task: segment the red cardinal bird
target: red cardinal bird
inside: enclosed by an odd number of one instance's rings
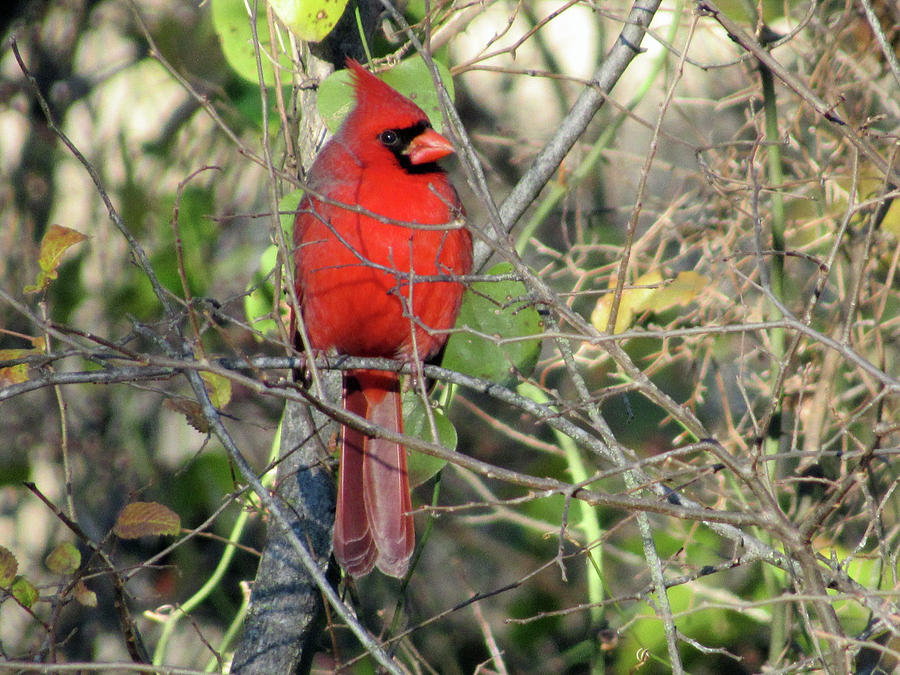
[[[455,322],[464,288],[454,277],[472,271],[472,236],[460,226],[464,211],[456,191],[436,161],[454,151],[449,141],[432,129],[427,116],[417,105],[365,70],[357,61],[347,60],[355,89],[355,107],[316,159],[308,175],[309,192],[299,206],[294,229],[295,287],[311,348],[355,356],[423,361],[439,352]],[[383,573],[401,578],[407,570],[415,540],[404,446],[345,427],[342,434],[333,548],[337,560],[353,577],[367,574],[376,564]],[[400,386],[397,374],[371,370],[350,370],[343,375],[344,408],[388,429],[403,433]],[[415,280],[414,276],[443,277],[448,280]],[[381,220],[359,212],[358,207],[380,216]],[[321,201],[313,192],[331,201]]]

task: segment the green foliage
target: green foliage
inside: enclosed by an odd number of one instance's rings
[[[205,452],[197,457],[181,472],[168,485],[166,504],[179,514],[186,523],[198,522],[209,510],[217,507],[221,502],[222,495],[234,490],[233,470],[223,450],[219,449]],[[227,531],[228,524],[217,523],[216,528],[221,531]]]
[[[45,559],[45,563],[48,569],[55,574],[64,575],[69,575],[75,572],[81,566],[81,555],[78,549],[70,542],[60,542]]]
[[[86,299],[86,293],[82,280],[82,271],[85,258],[85,253],[72,254],[70,259],[64,260],[58,269],[58,280],[50,285],[48,292],[53,310],[53,319],[64,323],[70,320],[71,316]]]
[[[21,575],[16,577],[11,587],[11,593],[15,599],[25,607],[32,607],[39,599],[40,595],[38,590],[28,579]]]
[[[475,282],[464,298],[456,324],[463,330],[450,336],[443,360],[443,366],[462,373],[502,383],[513,382],[519,377],[527,377],[533,369],[540,353],[541,340],[527,338],[541,334],[542,322],[538,313],[529,303],[529,297],[524,285],[517,281]],[[499,276],[511,273],[511,265],[501,264],[492,268],[487,274]]]
[[[176,197],[172,196],[166,202],[168,207],[149,212],[145,217],[156,221],[155,241],[150,251],[150,263],[161,284],[178,298],[184,295],[179,266],[183,267],[189,290],[193,297],[205,296],[210,280],[207,263],[213,259],[218,231],[217,226],[211,216],[215,211],[211,189],[189,186],[183,190],[178,205],[177,226],[181,247],[181,261],[176,254],[176,239],[171,219]],[[149,281],[140,269],[130,266],[119,284],[113,286],[110,308],[118,317],[128,313],[143,320],[157,315],[162,309]]]
[[[190,292],[194,296],[202,296],[208,291],[209,276],[204,264],[211,259],[215,244],[217,227],[211,216],[215,209],[211,191],[203,188],[187,187],[178,198],[177,228],[182,258],[179,262],[175,245],[175,233],[172,229],[171,225],[164,230],[165,235],[160,245],[151,257],[151,263],[161,283],[176,295],[183,296],[182,284],[178,266],[182,263]]]
[[[429,422],[427,412],[418,393],[413,391],[404,392],[403,401],[404,433],[431,442],[433,439],[431,426]],[[416,486],[420,485],[436,475],[446,464],[445,460],[417,452],[409,452],[408,457],[408,469],[411,485]],[[457,446],[457,431],[447,416],[439,410],[432,408],[431,413],[438,435],[437,443],[450,450],[455,450]]]
[[[279,259],[278,253],[279,247],[277,242],[266,248],[261,255],[259,264],[247,288],[247,292],[244,297],[244,309],[247,320],[254,329],[266,335],[274,334],[276,327],[275,319],[262,318],[270,315],[274,308],[274,295],[273,274]],[[283,196],[279,203],[279,218],[286,244],[290,247],[293,241],[292,235],[295,213],[304,194],[303,189],[297,189]]]
[[[250,128],[254,130],[262,129],[264,120],[262,112],[262,101],[258,85],[234,76],[225,86],[225,91],[230,110],[234,110],[237,114],[228,116],[230,124],[238,129]],[[274,90],[269,88],[267,121],[272,132],[276,133],[279,120],[277,110]],[[282,91],[285,98],[289,100],[290,92],[290,87],[286,84]]]
[[[212,0],[212,14],[215,31],[219,38],[223,53],[228,63],[235,73],[252,83],[259,83],[257,57],[251,20],[247,10],[247,4],[241,0]],[[256,19],[256,32],[260,46],[260,60],[265,86],[275,85],[275,77],[273,59],[262,51],[270,50],[273,43],[270,36],[263,3],[260,3]],[[281,53],[277,61],[277,67],[281,69],[280,77],[282,82],[289,81],[292,65],[286,54]]]
[[[258,268],[254,273],[244,298],[244,309],[247,320],[254,329],[265,334],[272,334],[276,329],[276,323],[274,319],[261,317],[270,316],[274,306],[274,291],[271,276],[278,260],[278,248],[272,244],[261,254]]]

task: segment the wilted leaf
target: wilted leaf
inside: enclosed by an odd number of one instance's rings
[[[81,555],[79,550],[71,542],[64,542],[57,545],[51,553],[46,557],[45,562],[48,569],[57,574],[72,574],[81,566]]]
[[[155,502],[134,502],[127,505],[119,515],[113,530],[118,537],[125,539],[135,539],[143,536],[166,535],[177,535],[181,530],[180,516],[167,507]]]
[[[16,576],[18,565],[16,558],[9,550],[4,547],[0,546],[0,588],[9,588]]]
[[[7,386],[24,382],[28,380],[28,364],[23,363],[19,364],[0,368],[0,387]],[[6,349],[0,351],[0,362],[17,360],[34,354],[35,350],[23,349]]]
[[[302,40],[309,42],[319,42],[330,33],[343,13],[347,0],[269,0],[270,5],[284,24]]]
[[[25,607],[31,607],[39,598],[39,594],[36,588],[23,576],[17,576],[10,589],[11,594]]]
[[[87,588],[87,587],[82,580],[78,580],[74,588],[74,595],[76,599],[81,605],[93,608],[98,606],[96,593]]]
[[[470,292],[466,293],[457,320],[457,327],[466,327],[483,334],[510,339],[540,335],[542,328],[541,318],[534,308],[516,300],[528,297],[523,283],[513,281],[475,282]],[[464,330],[451,336],[441,365],[452,370],[497,382],[507,382],[519,372],[526,376],[530,374],[536,364],[541,348],[540,339],[527,339],[510,342],[501,345]],[[511,266],[505,263],[491,269],[488,274],[497,275],[510,274]]]
[[[55,224],[50,226],[43,236],[38,260],[40,269],[36,282],[24,288],[24,293],[32,293],[44,290],[52,279],[56,279],[58,274],[57,270],[62,256],[68,248],[85,240],[86,236],[72,229]]]
[[[189,425],[201,433],[208,434],[210,429],[207,418],[204,414],[201,405],[195,401],[186,399],[164,399],[163,406],[183,415]]]

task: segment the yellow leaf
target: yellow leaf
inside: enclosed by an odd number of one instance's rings
[[[205,383],[212,403],[218,409],[224,408],[230,401],[232,393],[231,381],[225,377],[214,373],[206,372],[202,372],[201,376]]]
[[[28,381],[28,364],[23,363],[5,367],[0,367],[0,387],[3,387]],[[21,349],[6,349],[0,351],[0,362],[17,360],[36,353],[35,350]]]
[[[647,311],[659,313],[680,305],[686,305],[693,301],[711,282],[709,278],[693,271],[680,272],[669,284],[664,284],[660,271],[653,271],[643,275],[630,287],[624,288],[616,319],[615,333],[620,333],[630,327],[638,315]],[[605,331],[608,323],[613,297],[613,293],[608,293],[599,300],[591,316],[591,322],[597,330]],[[616,288],[615,278],[610,280],[610,288]]]
[[[659,313],[679,305],[684,306],[693,301],[711,282],[709,278],[693,271],[685,271],[679,273],[673,281],[665,286],[653,291],[641,309]]]
[[[896,237],[900,238],[900,200],[894,199],[886,214],[882,223],[882,229],[891,233]]]
[[[180,517],[173,511],[164,505],[156,502],[134,502],[126,505],[118,517],[113,532],[119,537],[125,539],[135,539],[143,536],[164,535],[174,535],[179,533],[181,528]]]
[[[86,236],[72,229],[55,224],[50,226],[42,238],[39,259],[40,270],[35,284],[24,287],[24,293],[31,293],[43,291],[58,274],[57,270],[64,252],[72,246],[85,240]]]
[[[648,300],[658,289],[653,287],[662,282],[662,275],[658,270],[643,275],[630,287],[626,286],[622,293],[617,312],[614,333],[620,333],[630,327],[636,315],[644,310],[644,306]],[[591,324],[600,331],[606,331],[608,324],[614,297],[614,293],[610,292],[601,297],[591,315]],[[610,280],[610,289],[615,289],[617,280],[613,276]]]
[[[3,387],[24,382],[28,380],[27,366],[24,363],[19,365],[5,368],[0,368],[0,387]]]
[[[312,42],[319,42],[330,33],[343,13],[348,0],[269,0],[269,3],[282,22],[303,41]]]
[[[87,588],[87,587],[82,580],[78,580],[74,588],[74,595],[76,599],[81,605],[93,608],[98,606],[96,593]]]

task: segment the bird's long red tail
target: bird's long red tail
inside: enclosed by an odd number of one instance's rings
[[[364,576],[376,565],[385,574],[401,578],[406,573],[415,542],[405,447],[400,444],[380,438],[372,438],[345,426],[342,433],[340,470],[334,536],[334,553],[340,565],[353,576]],[[344,374],[343,404],[345,409],[361,416],[379,426],[402,433],[403,425],[399,379],[393,374],[380,371],[356,370]]]

